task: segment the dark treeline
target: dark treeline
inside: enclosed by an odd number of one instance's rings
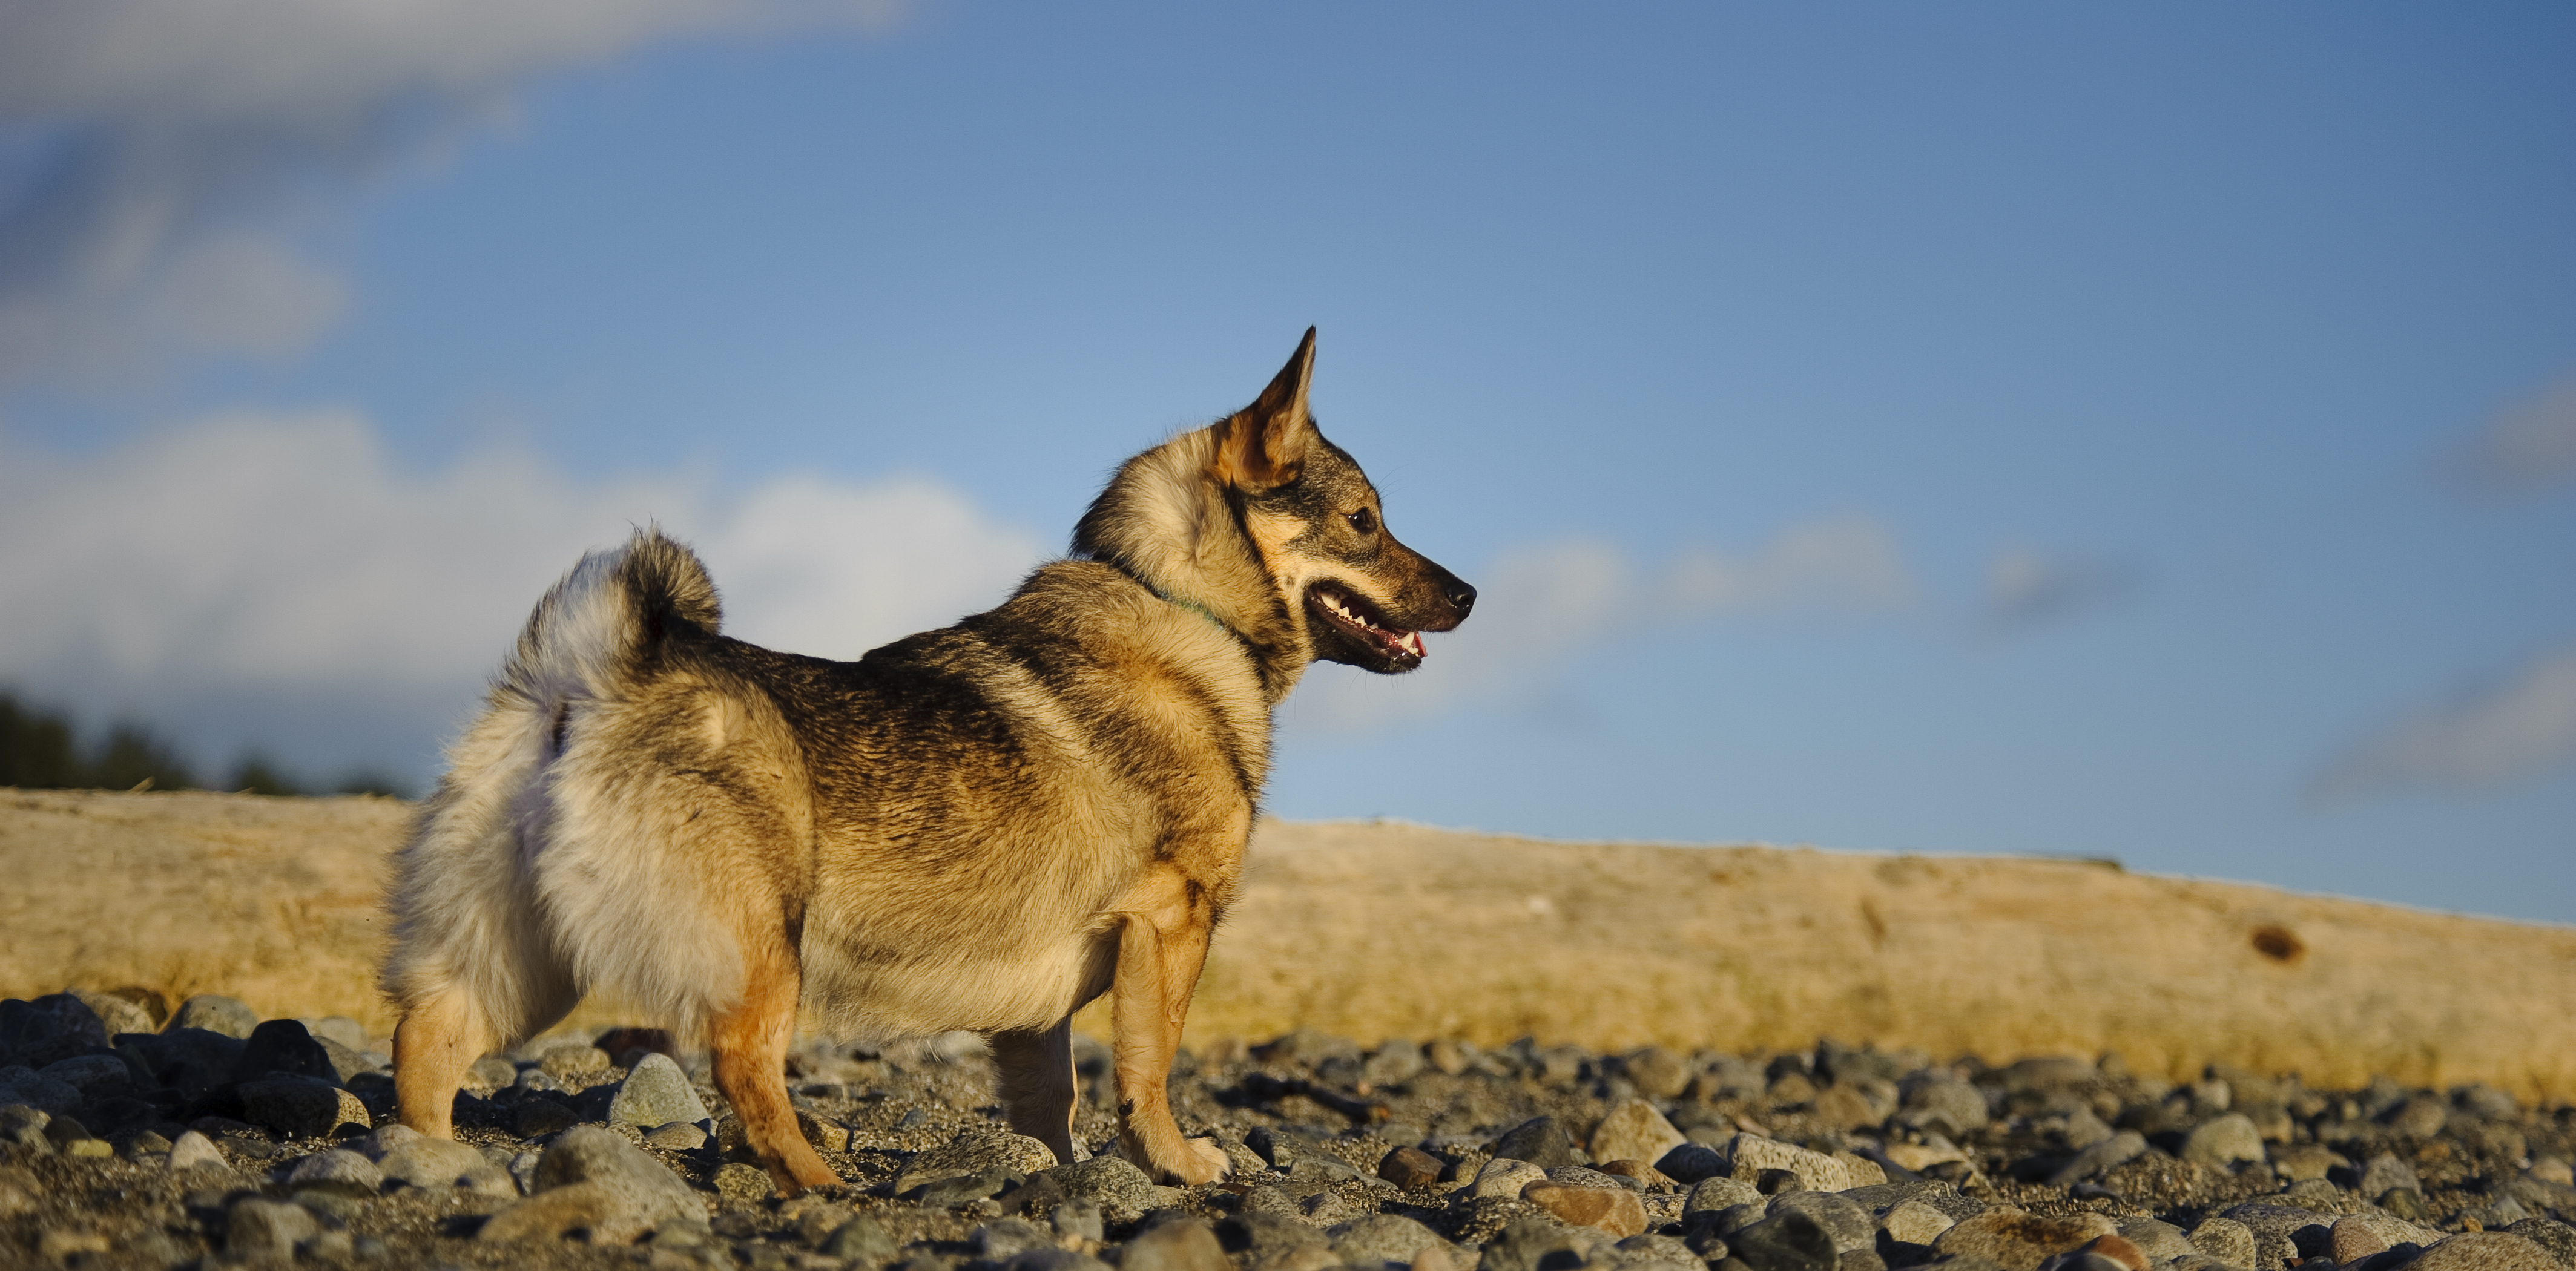
[[[131,722],[114,725],[95,747],[83,747],[68,717],[24,704],[11,694],[0,691],[0,786],[27,789],[213,789],[271,795],[300,795],[334,793],[408,794],[400,782],[372,773],[356,773],[337,783],[308,783],[297,780],[260,755],[245,755],[233,768],[227,781],[204,782],[169,744],[145,726]]]

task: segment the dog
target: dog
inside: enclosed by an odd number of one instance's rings
[[[1455,629],[1470,613],[1476,590],[1394,538],[1362,468],[1317,430],[1309,409],[1313,329],[1251,406],[1128,459],[1077,523],[1068,556],[1037,568],[1000,607],[839,662],[772,651],[721,635],[718,593],[695,555],[654,528],[584,557],[537,605],[397,858],[383,989],[398,1011],[395,1088],[403,1124],[446,1138],[462,1073],[476,1057],[543,1032],[590,992],[609,994],[711,1051],[713,1077],[782,1196],[841,1183],[801,1135],[782,1074],[800,1005],[841,1035],[889,1036],[973,1029],[988,1040],[1008,1125],[1073,1161],[1071,1014],[1105,992],[1112,995],[1119,1151],[1161,1181],[1209,1183],[1229,1169],[1216,1143],[1184,1137],[1167,1104],[1168,1073],[1213,932],[1235,895],[1270,756],[1272,711],[1319,658],[1393,675],[1421,665],[1424,633]]]

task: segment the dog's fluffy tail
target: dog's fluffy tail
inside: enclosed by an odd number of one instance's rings
[[[389,895],[394,935],[381,982],[388,996],[404,1008],[461,993],[485,1045],[509,1045],[550,1025],[576,1003],[583,988],[563,937],[532,902],[534,859],[545,849],[558,818],[550,797],[548,770],[564,752],[567,719],[583,702],[613,702],[652,671],[670,636],[685,625],[712,634],[721,622],[717,595],[703,566],[687,548],[648,526],[617,548],[589,552],[537,605],[493,684],[486,709],[449,751],[450,766],[396,860],[396,881]]]
[[[683,623],[712,635],[720,627],[721,609],[715,588],[695,554],[650,525],[616,548],[590,552],[547,593],[532,613],[496,686],[552,710],[568,698],[614,696],[618,684],[631,682],[657,654],[674,627]]]

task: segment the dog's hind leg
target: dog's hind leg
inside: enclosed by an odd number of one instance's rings
[[[996,1032],[987,1037],[997,1072],[997,1085],[1012,1131],[1044,1142],[1064,1165],[1074,1162],[1070,1131],[1076,1096],[1068,1017],[1045,1031]]]
[[[742,1123],[747,1140],[774,1179],[782,1196],[792,1197],[809,1188],[838,1186],[843,1181],[826,1166],[804,1138],[785,1090],[784,1063],[792,1038],[802,979],[793,952],[774,938],[766,947],[747,950],[743,993],[735,1005],[712,1016],[709,1029],[715,1082]]]
[[[1213,1141],[1184,1139],[1170,1110],[1166,1083],[1216,920],[1215,907],[1204,890],[1172,867],[1162,866],[1153,871],[1119,910],[1123,919],[1113,987],[1113,1044],[1121,1123],[1120,1146],[1129,1159],[1158,1178],[1176,1178],[1186,1186],[1214,1181],[1229,1172],[1229,1158]]]

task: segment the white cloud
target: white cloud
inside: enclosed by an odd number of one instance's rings
[[[2142,583],[2140,571],[2125,562],[2097,558],[2053,556],[2017,546],[1998,553],[1988,564],[1985,589],[1985,621],[1993,629],[2025,627],[2073,616],[2118,602],[2136,591]]]
[[[2311,793],[2330,800],[2403,789],[2475,792],[2561,769],[2576,761],[2576,644],[2539,655],[2503,681],[2427,706],[2360,740],[2312,782]]]
[[[2538,492],[2576,481],[2576,378],[2559,383],[2536,398],[2501,413],[2470,445],[2464,457],[2468,473],[2483,486],[2506,493]]]
[[[420,765],[441,732],[467,711],[539,594],[588,548],[619,542],[633,525],[655,520],[701,550],[724,597],[729,633],[789,650],[839,658],[995,603],[1048,549],[1034,534],[993,520],[956,492],[921,480],[855,485],[797,475],[729,495],[685,474],[576,482],[523,455],[488,450],[432,475],[397,472],[364,419],[344,411],[218,417],[79,462],[0,453],[0,678],[40,701],[75,705],[87,719],[118,711],[177,728],[203,750],[263,741],[306,768],[346,768],[293,737],[261,735],[287,711],[371,717],[365,729],[341,719],[325,732],[402,746],[401,755],[351,755],[350,761]]]
[[[1753,553],[1735,554],[1704,547],[1683,551],[1659,570],[1640,570],[1613,544],[1580,538],[1508,551],[1472,581],[1480,591],[1474,616],[1454,633],[1429,636],[1429,654],[1421,670],[1394,678],[1320,667],[1290,701],[1287,718],[1294,727],[1354,731],[1439,713],[1470,701],[1504,709],[1527,709],[1545,702],[1563,666],[1587,649],[1609,648],[1643,630],[1718,616],[1860,616],[1907,609],[1920,595],[1889,533],[1870,517],[1846,516],[1792,525]]]
[[[518,82],[549,71],[610,58],[656,40],[821,23],[880,25],[895,17],[901,0],[35,0],[0,4],[0,385],[38,376],[87,379],[199,351],[277,353],[301,347],[341,311],[343,284],[292,246],[297,215],[357,179],[490,112]]]

